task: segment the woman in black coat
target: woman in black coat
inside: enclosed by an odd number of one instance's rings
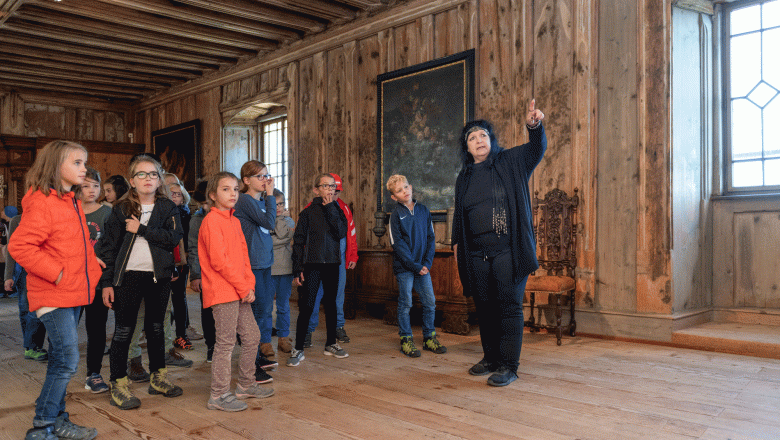
[[[491,374],[487,381],[490,386],[505,386],[516,380],[523,334],[523,299],[527,277],[538,268],[532,222],[530,197],[528,183],[529,177],[542,158],[546,149],[546,136],[541,122],[544,116],[532,99],[526,121],[529,132],[529,143],[507,150],[500,147],[492,125],[484,120],[471,121],[463,128],[460,139],[463,167],[457,178],[455,193],[455,209],[452,240],[465,295],[474,297],[484,355],[483,359],[469,369],[470,374],[479,376]]]

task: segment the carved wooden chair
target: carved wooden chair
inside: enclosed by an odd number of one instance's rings
[[[559,189],[554,189],[548,192],[543,199],[539,199],[539,194],[536,190],[532,202],[533,220],[537,242],[537,255],[540,268],[537,272],[545,271],[546,275],[529,275],[525,291],[529,293],[530,315],[525,323],[533,332],[544,328],[549,332],[555,332],[557,339],[557,345],[561,345],[562,334],[566,332],[574,337],[576,328],[575,313],[575,269],[577,265],[576,248],[577,227],[576,214],[579,202],[578,189],[575,188],[571,197]],[[568,325],[562,325],[563,307],[569,306],[570,318]],[[536,293],[547,294],[547,304],[535,304]],[[541,315],[544,311],[545,316],[543,325]]]

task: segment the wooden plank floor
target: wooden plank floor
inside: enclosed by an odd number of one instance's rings
[[[519,380],[509,387],[497,389],[486,386],[484,378],[468,376],[465,370],[482,356],[477,332],[467,336],[442,334],[440,339],[450,350],[444,356],[424,352],[420,359],[407,359],[398,350],[397,327],[385,325],[381,320],[361,315],[346,324],[352,342],[344,345],[351,357],[341,360],[324,356],[319,349],[307,349],[306,360],[297,368],[281,366],[273,373],[276,395],[268,399],[248,401],[251,409],[237,414],[206,410],[210,378],[203,340],[195,342],[195,350],[185,354],[196,362],[191,369],[171,368],[172,376],[185,391],[182,397],[171,399],[146,394],[146,383],[131,386],[143,403],[139,410],[123,411],[109,405],[107,395],[94,395],[83,389],[85,336],[81,328],[82,361],[67,394],[67,406],[74,422],[99,428],[99,438],[120,439],[396,439],[605,439],[780,439],[780,361],[768,359],[587,338],[566,338],[559,348],[551,335],[525,333]],[[45,374],[45,365],[23,359],[16,299],[1,299],[0,312],[0,439],[21,439],[30,425],[35,401]],[[315,348],[325,343],[322,328],[314,336]],[[189,295],[192,316],[197,316],[197,296]],[[108,378],[108,358],[104,358],[103,375]]]

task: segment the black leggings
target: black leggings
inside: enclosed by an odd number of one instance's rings
[[[216,335],[215,324],[211,307],[205,308],[202,307],[201,310],[201,320],[203,332],[204,340],[208,348],[213,348],[215,344]],[[203,302],[202,295],[202,288],[200,295],[201,307]]]
[[[527,276],[518,284],[513,283],[511,251],[505,250],[494,257],[486,259],[482,256],[471,255],[474,279],[470,280],[471,292],[474,298],[480,331],[480,336],[485,360],[491,363],[506,367],[515,373],[518,369],[521,350],[524,324],[523,317],[523,300]]]
[[[127,376],[127,360],[131,337],[134,331],[141,300],[145,301],[145,318],[144,327],[148,343],[147,350],[149,358],[149,372],[155,372],[165,367],[165,344],[163,326],[164,317],[170,293],[170,279],[160,280],[154,280],[153,272],[127,271],[124,275],[123,284],[115,288],[113,308],[115,312],[115,331],[111,346],[110,357],[111,380],[116,380]]]
[[[87,346],[86,357],[87,377],[95,373],[100,374],[102,365],[102,359],[104,355],[106,336],[106,327],[108,312],[109,309],[104,305],[102,298],[102,290],[98,288],[95,297],[92,303],[84,307],[85,311],[85,324],[87,336]]]
[[[175,333],[177,337],[182,337],[186,335],[186,330],[190,323],[189,319],[186,292],[188,274],[189,272],[189,265],[179,266],[179,276],[176,281],[171,282],[172,321],[175,324]]]
[[[329,263],[325,264],[308,264],[304,266],[304,281],[302,286],[298,287],[299,305],[299,313],[296,326],[296,333],[295,350],[302,350],[305,336],[308,330],[309,321],[314,309],[314,303],[321,283],[323,287],[323,296],[321,300],[325,310],[326,319],[327,339],[326,346],[336,343],[336,295],[338,290],[339,276],[339,263]]]

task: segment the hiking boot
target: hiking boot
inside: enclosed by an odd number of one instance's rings
[[[430,336],[424,339],[424,344],[423,346],[424,350],[432,351],[436,354],[442,354],[447,352],[446,347],[440,344],[436,336],[435,330]]]
[[[182,395],[183,391],[180,387],[172,383],[167,377],[167,368],[161,368],[161,369],[151,374],[150,384],[148,389],[148,393],[153,395],[160,394],[164,395],[166,397],[177,397]]]
[[[220,410],[230,412],[236,412],[246,410],[248,406],[247,404],[236,399],[236,396],[228,392],[218,398],[210,397],[207,404],[207,408],[213,410]]]
[[[304,351],[302,350],[296,350],[294,347],[291,351],[291,355],[286,364],[289,367],[295,367],[299,365],[301,361],[305,360]]]
[[[274,357],[275,353],[273,347],[271,343],[261,343],[259,349],[260,352],[266,357]]]
[[[128,378],[134,382],[140,383],[149,381],[150,377],[148,373],[144,368],[142,364],[142,360],[141,356],[138,356],[129,360],[128,371]]]
[[[312,347],[312,334],[311,332],[307,332],[304,339],[303,348],[308,348]]]
[[[25,359],[34,360],[40,362],[44,362],[48,360],[48,356],[47,351],[41,348],[34,348],[30,349],[25,349]]]
[[[261,368],[256,368],[256,369],[255,375],[256,383],[264,384],[265,383],[269,383],[273,381],[273,377],[264,370]]]
[[[417,349],[413,341],[413,338],[409,336],[405,336],[400,338],[401,347],[400,351],[409,357],[416,358],[421,356],[421,352]]]
[[[173,343],[174,347],[186,350],[191,350],[194,348],[192,344],[187,336],[182,336],[184,337],[179,337],[175,339]]]
[[[111,381],[110,400],[111,405],[116,406],[124,410],[132,409],[140,407],[141,403],[139,399],[135,397],[129,389],[129,380],[127,376],[123,378],[120,378],[115,381]]]
[[[484,358],[476,364],[471,367],[468,371],[469,374],[475,376],[483,376],[495,372],[498,368],[498,366],[493,364],[489,362]]]
[[[214,348],[212,345],[211,347],[207,347],[207,351],[206,360],[207,363],[212,363]]]
[[[198,332],[191,326],[188,326],[186,330],[186,337],[191,341],[200,340],[204,338],[204,336]]]
[[[256,369],[261,369],[269,371],[274,371],[278,365],[278,362],[268,359],[264,355],[260,354],[259,358],[256,361]]]
[[[96,428],[89,428],[74,424],[69,419],[68,414],[62,414],[56,419],[53,432],[59,439],[76,440],[93,440],[98,434]]]
[[[26,433],[25,440],[58,440],[57,436],[53,434],[54,425],[49,425],[49,426],[37,428],[33,428],[29,429]]]
[[[290,353],[292,348],[292,344],[290,338],[288,337],[279,337],[277,347],[278,345],[278,350],[284,353]]]
[[[104,381],[102,377],[99,373],[94,373],[86,378],[85,385],[85,389],[90,390],[91,392],[96,394],[105,392],[109,390],[108,385]]]
[[[348,353],[337,344],[339,343],[335,343],[324,347],[324,355],[330,355],[334,356],[339,359],[349,357]]]
[[[192,360],[187,359],[176,351],[175,348],[171,348],[165,355],[165,362],[166,366],[188,367],[192,366],[193,362]]]
[[[496,387],[502,387],[508,385],[513,382],[518,378],[517,374],[513,371],[506,367],[502,366],[494,373],[488,378],[487,383],[488,385]]]
[[[274,395],[274,390],[271,388],[267,388],[261,387],[256,384],[249,387],[245,389],[238,383],[236,387],[235,394],[236,398],[240,399],[253,398],[265,398],[270,397]]]
[[[338,342],[343,343],[349,343],[351,339],[347,335],[343,327],[340,327],[336,329],[336,338]]]

